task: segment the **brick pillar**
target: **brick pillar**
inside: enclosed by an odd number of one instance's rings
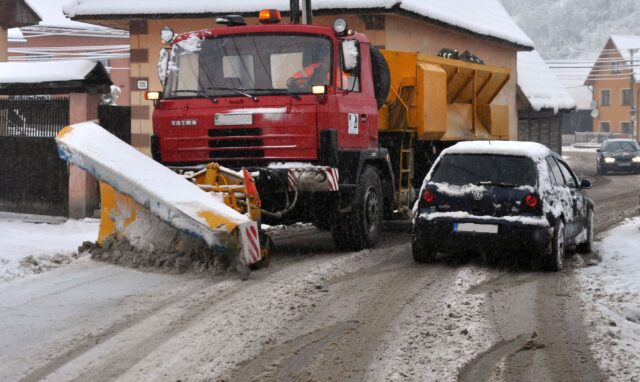
[[[71,164],[69,171],[69,217],[74,219],[87,217],[93,215],[94,210],[98,208],[99,204],[98,184],[94,177],[85,171]],[[74,124],[97,119],[97,113],[100,100],[100,96],[95,94],[72,93],[70,96],[70,124]]]
[[[7,29],[3,26],[0,25],[0,62],[7,62],[8,60],[8,34]]]

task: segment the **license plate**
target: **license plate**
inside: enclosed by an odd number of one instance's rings
[[[490,224],[461,223],[454,223],[453,228],[454,232],[468,232],[483,233],[487,233],[496,234],[498,231],[498,225]]]
[[[627,167],[631,166],[631,163],[618,163],[618,166],[621,167]]]
[[[228,114],[216,113],[214,118],[214,122],[215,126],[221,126],[236,125],[234,126],[243,125],[252,125],[253,121],[253,114]]]

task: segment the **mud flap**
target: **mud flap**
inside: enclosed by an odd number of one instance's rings
[[[256,263],[262,259],[258,228],[257,222],[253,221],[238,225],[238,229],[240,233],[242,246],[242,251],[246,264],[249,265]]]

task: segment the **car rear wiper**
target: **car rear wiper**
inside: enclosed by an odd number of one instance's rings
[[[255,91],[267,92],[271,92],[277,94],[282,94],[289,95],[298,100],[302,99],[299,94],[290,91],[286,89],[263,88],[262,88],[257,88],[255,89],[251,89]]]
[[[225,87],[210,87],[206,89],[209,90],[228,90],[244,96],[249,98],[255,101],[258,101],[257,97],[253,95],[249,94],[246,90],[248,89],[235,88]]]
[[[496,182],[490,181],[480,181],[476,183],[476,185],[483,186],[488,186],[507,187],[516,187],[516,185],[511,183]]]
[[[208,93],[196,90],[174,90],[170,92],[171,94],[188,93],[194,93],[195,96],[198,96],[203,97],[208,99],[212,102],[216,103],[218,102],[216,97]],[[169,98],[173,98],[171,97],[166,97]]]

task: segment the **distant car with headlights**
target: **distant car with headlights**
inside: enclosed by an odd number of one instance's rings
[[[499,251],[519,256],[530,256],[533,263],[541,263],[551,270],[561,270],[564,265],[565,248],[575,246],[579,252],[590,252],[593,239],[593,225],[594,203],[583,191],[591,187],[591,181],[579,179],[562,158],[541,144],[530,142],[496,141],[478,141],[474,142],[462,142],[442,151],[424,181],[418,199],[413,210],[413,225],[412,248],[414,260],[418,262],[432,262],[438,252],[453,254],[457,252],[479,251],[489,254]]]
[[[640,173],[640,147],[636,141],[632,139],[610,139],[604,141],[601,146],[597,151],[597,173],[605,175],[611,172],[629,172]]]

